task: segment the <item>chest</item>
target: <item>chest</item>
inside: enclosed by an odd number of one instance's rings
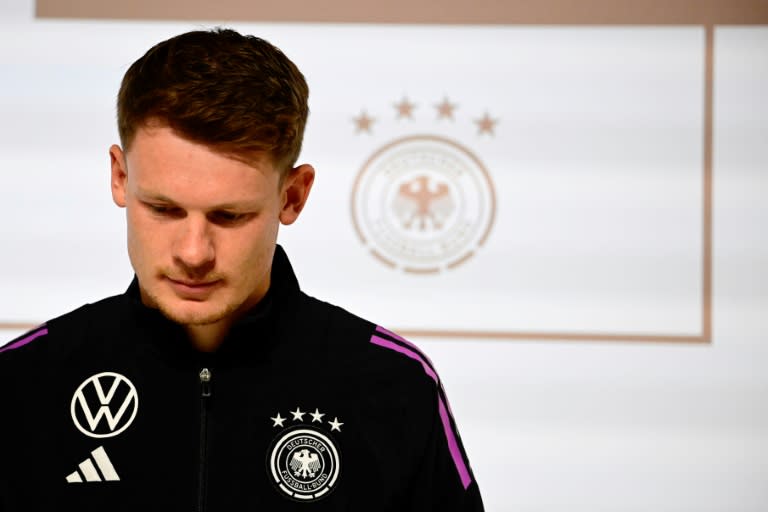
[[[408,445],[408,426],[402,424],[399,407],[365,396],[358,376],[348,372],[320,371],[297,359],[295,365],[186,364],[170,367],[137,357],[64,368],[36,381],[27,401],[14,405],[18,438],[6,454],[14,467],[7,480],[12,503],[22,509],[133,510],[146,507],[174,510],[386,510],[396,508],[412,465]]]

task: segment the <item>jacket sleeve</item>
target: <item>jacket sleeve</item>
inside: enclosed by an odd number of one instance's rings
[[[471,469],[455,422],[442,386],[438,380],[435,389],[431,419],[430,432],[416,477],[412,482],[410,511],[437,511],[482,512],[484,509],[478,485]]]
[[[408,430],[403,437],[409,440],[403,455],[407,470],[401,505],[396,510],[419,512],[439,511],[480,512],[484,510],[478,486],[472,471],[449,404],[439,377],[430,359],[415,345],[389,330],[378,325],[371,339],[373,344],[404,356],[400,361],[409,361],[407,370],[397,373],[403,377],[397,380],[402,387],[400,393],[406,408],[403,424],[407,425]]]

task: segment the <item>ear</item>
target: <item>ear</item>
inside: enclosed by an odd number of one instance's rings
[[[314,181],[315,171],[311,165],[303,164],[291,170],[283,183],[281,196],[282,200],[282,208],[280,214],[280,222],[285,225],[289,225],[295,222],[305,205]]]
[[[127,174],[125,160],[125,155],[121,148],[116,145],[112,145],[109,150],[111,165],[111,189],[113,200],[118,207],[126,207],[126,184]]]

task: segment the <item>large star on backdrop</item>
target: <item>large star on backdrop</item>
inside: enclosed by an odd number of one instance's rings
[[[487,112],[486,112],[482,118],[475,120],[475,122],[478,126],[478,132],[480,135],[485,134],[494,135],[495,126],[498,122],[498,119],[492,119]]]
[[[398,103],[394,105],[397,112],[397,119],[406,118],[413,119],[413,112],[416,106],[415,104],[410,102],[406,97],[402,97],[404,98]]]
[[[447,119],[454,120],[454,111],[457,107],[456,103],[451,103],[448,98],[444,98],[440,104],[434,105],[438,113],[438,119]]]
[[[374,123],[375,119],[371,117],[363,110],[360,115],[353,119],[356,126],[356,132],[358,133],[365,132],[370,133],[372,124]]]

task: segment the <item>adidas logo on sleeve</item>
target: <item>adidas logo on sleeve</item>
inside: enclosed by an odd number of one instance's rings
[[[119,481],[120,479],[107,454],[103,447],[101,446],[91,452],[91,456],[79,464],[78,469],[66,477],[66,482],[71,483],[95,482],[112,481]]]

